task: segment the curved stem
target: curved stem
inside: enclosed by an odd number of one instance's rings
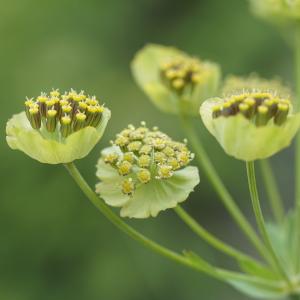
[[[289,284],[290,280],[284,269],[281,264],[273,248],[271,241],[267,232],[263,215],[258,194],[256,182],[255,173],[254,162],[253,161],[249,162],[246,162],[249,189],[251,197],[252,204],[255,216],[259,230],[272,258],[274,267],[276,267],[278,271]]]
[[[281,200],[279,189],[278,189],[274,175],[272,171],[271,165],[267,159],[263,160],[260,160],[259,162],[265,185],[273,215],[278,223],[282,223],[284,216],[284,211],[282,199]]]
[[[298,133],[296,138],[295,157],[295,164],[296,172],[295,180],[296,178],[295,185],[295,198],[296,220],[297,229],[295,233],[295,248],[299,253],[300,245],[300,133]],[[296,80],[296,89],[297,101],[295,101],[296,106],[296,110],[299,111],[300,109],[300,29],[298,28],[296,29],[295,44],[295,66],[296,70],[295,74]],[[296,270],[300,270],[300,255],[297,255],[296,260]]]
[[[115,225],[124,232],[132,238],[147,247],[164,256],[181,264],[189,265],[187,261],[184,256],[178,254],[166,248],[147,238],[138,232],[126,223],[121,219],[107,206],[105,204],[89,186],[81,175],[74,163],[69,163],[64,165],[71,175],[82,191],[97,209],[108,219]]]
[[[251,257],[229,245],[217,238],[209,232],[203,227],[193,218],[181,207],[179,205],[173,209],[177,214],[195,233],[209,244],[218,250],[230,256],[239,261],[244,262],[248,262],[256,265],[262,268],[266,267],[259,262]]]
[[[64,165],[68,171],[82,191],[96,208],[110,221],[122,231],[132,238],[140,243],[146,247],[163,256],[167,258],[180,264],[205,273],[209,275],[218,279],[223,279],[219,273],[208,263],[202,259],[196,263],[187,257],[179,254],[157,243],[146,237],[137,231],[126,223],[111,210],[98,196],[89,186],[79,172],[74,163],[69,163]]]
[[[225,206],[235,221],[248,238],[253,244],[262,256],[270,263],[271,263],[269,255],[267,249],[261,241],[252,227],[238,207],[229,193],[216,171],[209,158],[200,141],[200,137],[198,137],[191,124],[189,119],[184,116],[181,116],[183,126],[186,134],[196,154],[196,158],[219,196]]]
[[[190,255],[183,256],[157,243],[146,237],[127,224],[108,207],[89,186],[76,167],[74,163],[69,163],[64,165],[71,176],[90,201],[105,217],[123,232],[146,247],[163,256],[182,265],[198,271],[203,272],[217,279],[225,281],[229,279],[235,279],[247,282],[252,282],[262,284],[270,287],[274,287],[278,286],[279,282],[267,280],[254,276],[250,276],[240,273],[212,267],[208,262],[197,256],[197,260]],[[281,289],[285,289],[284,285]]]

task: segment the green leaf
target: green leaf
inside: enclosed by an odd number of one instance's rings
[[[256,275],[259,274],[248,275],[231,271],[229,271],[213,267],[213,266],[208,263],[196,254],[187,250],[184,254],[195,266],[197,268],[210,275],[229,284],[239,291],[251,297],[259,299],[277,299],[281,298],[287,294],[286,284],[277,280],[271,280],[262,278]]]
[[[296,219],[296,213],[293,211],[289,213],[281,224],[271,223],[267,223],[267,228],[271,241],[276,252],[286,269],[290,274],[296,274],[297,270],[295,269],[295,265],[296,257],[299,253],[295,247],[296,246],[294,242],[295,241],[296,227],[297,224]]]
[[[277,280],[281,279],[280,278],[280,276],[267,268],[267,267],[259,265],[251,261],[244,261],[240,260],[239,263],[240,268],[246,273],[250,275],[252,275],[266,279]]]

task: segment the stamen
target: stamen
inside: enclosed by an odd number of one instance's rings
[[[282,125],[286,121],[291,103],[289,99],[281,99],[274,95],[274,97],[271,93],[261,92],[255,92],[251,93],[247,93],[239,95],[235,95],[225,100],[223,104],[217,104],[212,107],[212,116],[214,119],[223,116],[228,117],[233,116],[240,113],[245,117],[258,126],[266,126],[271,119],[277,125]]]
[[[131,195],[133,192],[135,188],[135,186],[132,178],[127,178],[129,179],[125,179],[122,184],[122,192],[127,195]]]
[[[123,193],[130,195],[134,193],[134,189],[139,187],[133,179],[137,180],[141,184],[145,184],[152,180],[168,179],[173,176],[174,172],[188,164],[193,158],[193,154],[189,152],[186,144],[172,141],[172,139],[165,134],[161,132],[156,128],[150,131],[143,122],[142,127],[135,128],[132,124],[122,131],[117,135],[115,140],[110,143],[115,147],[118,147],[122,154],[113,154],[103,155],[103,160],[116,170],[122,176],[131,176],[122,182],[122,189]]]
[[[57,111],[53,109],[51,109],[47,111],[47,116],[46,114],[47,119],[46,120],[46,127],[49,132],[54,132],[56,130],[57,118],[56,120],[57,112]]]

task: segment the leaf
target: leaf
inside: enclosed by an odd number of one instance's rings
[[[281,224],[267,223],[267,230],[274,248],[277,254],[284,265],[288,272],[294,274],[298,272],[295,269],[295,264],[296,258],[299,253],[295,247],[296,246],[294,242],[295,241],[296,229],[297,222],[296,221],[296,213],[292,211],[289,213]]]
[[[250,276],[245,274],[216,268],[212,266],[196,254],[192,252],[185,251],[184,255],[202,271],[218,279],[228,283],[236,289],[245,294],[252,297],[259,299],[278,299],[286,295],[287,295],[286,287],[285,283],[279,281],[266,279],[256,276],[259,274],[254,274]]]

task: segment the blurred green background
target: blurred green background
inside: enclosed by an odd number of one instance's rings
[[[50,1],[26,0],[1,0],[0,21],[0,64],[1,104],[0,117],[2,133],[0,143],[1,171],[0,208],[0,299],[6,300],[89,299],[138,300],[191,299],[248,299],[227,285],[172,263],[150,252],[121,233],[94,209],[77,188],[62,166],[42,165],[19,152],[10,150],[5,141],[5,123],[12,114],[21,111],[25,96],[36,96],[40,91],[58,87],[63,90],[73,87],[98,96],[111,108],[113,115],[102,141],[88,157],[77,164],[92,185],[96,183],[94,166],[100,151],[117,132],[129,123],[137,123],[144,119],[150,125],[157,125],[176,139],[184,137],[175,117],[165,115],[155,109],[135,84],[130,73],[129,64],[135,52],[146,43],[151,42],[173,45],[188,52],[221,63],[224,73],[246,74],[257,70],[262,76],[282,75],[287,81],[292,79],[292,54],[276,30],[251,15],[246,1],[236,0],[129,0],[125,1],[111,0],[54,0]],[[134,226],[160,242],[176,250],[193,249],[216,265],[232,267],[232,262],[216,252],[189,232],[172,211],[162,212],[157,219],[130,221]],[[250,253],[252,249],[233,223],[203,175],[201,183],[184,207],[204,225],[223,239]],[[199,118],[195,123],[199,131],[199,136],[207,146],[214,162],[241,207],[253,223],[243,164],[227,157],[213,139],[202,129]],[[279,178],[287,204],[292,196],[292,151],[290,149],[272,159]]]

